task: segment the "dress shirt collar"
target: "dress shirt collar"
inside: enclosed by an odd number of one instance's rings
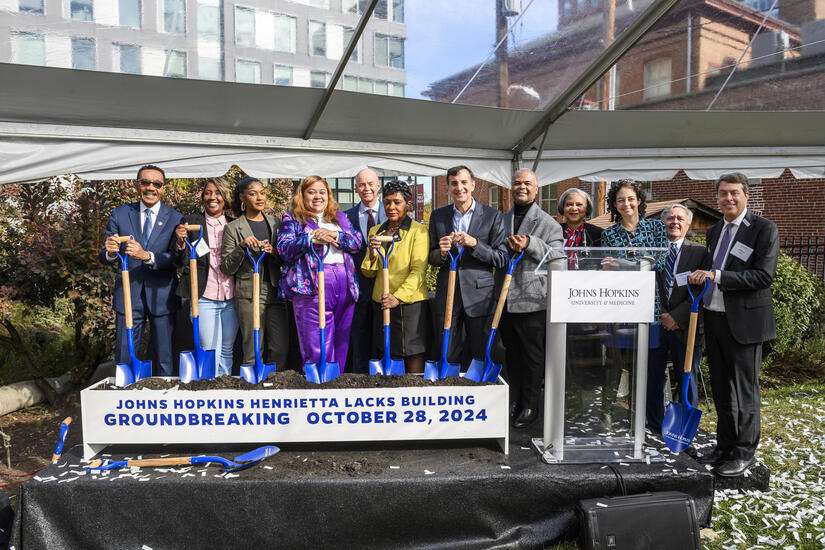
[[[735,228],[738,228],[742,223],[744,219],[747,214],[748,210],[746,207],[739,216],[730,222],[728,222],[723,218],[725,225],[731,224],[737,227]],[[724,230],[724,225],[723,228]]]
[[[368,207],[362,200],[359,204],[359,213],[365,215],[366,215],[368,210],[372,210],[377,218],[379,214],[380,210],[380,203],[377,199],[373,207]]]
[[[670,244],[675,244],[678,251],[679,250],[680,250],[684,242],[685,238],[685,237],[680,238],[674,241],[670,241]]]
[[[454,205],[453,204],[454,210],[454,215],[461,217],[468,215],[472,215],[474,212],[476,206],[476,202],[474,198],[473,197],[470,207],[467,211],[463,213]]]
[[[205,214],[204,216],[207,225],[214,227],[218,227],[226,224],[226,219],[224,213],[217,217],[215,217]]]
[[[159,212],[161,203],[159,201],[151,207],[146,206],[141,200],[140,205],[140,214],[144,214],[146,210],[151,210],[156,219]]]

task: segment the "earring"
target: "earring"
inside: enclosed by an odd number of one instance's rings
[[[241,209],[243,213],[245,210],[245,202],[242,202],[241,205]]]

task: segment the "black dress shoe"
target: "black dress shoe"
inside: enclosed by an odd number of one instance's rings
[[[714,448],[712,452],[699,456],[696,460],[701,464],[705,465],[718,466],[726,461],[726,454],[718,448]]]
[[[522,410],[521,405],[518,401],[514,401],[510,403],[509,415],[511,419],[512,419],[518,416],[521,411]]]
[[[751,466],[755,463],[755,458],[748,459],[735,459],[726,461],[714,469],[714,471],[717,475],[725,477],[736,477],[740,476]]]
[[[534,423],[538,418],[538,410],[526,408],[525,407],[518,415],[513,422],[513,427],[518,429],[522,429],[527,427]]]

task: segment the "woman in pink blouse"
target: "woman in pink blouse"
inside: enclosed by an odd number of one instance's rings
[[[238,329],[238,321],[234,305],[234,277],[223,273],[220,268],[221,260],[221,250],[225,228],[232,219],[225,214],[225,208],[229,205],[231,193],[227,184],[222,178],[212,178],[201,188],[200,197],[204,212],[187,216],[184,223],[201,225],[203,229],[203,243],[196,252],[199,256],[197,261],[198,299],[200,321],[199,325],[201,344],[203,349],[216,349],[216,376],[231,375],[233,360],[233,347]],[[178,262],[183,268],[183,283],[178,287],[184,301],[190,299],[188,258],[189,254],[185,241],[189,237],[183,224],[176,228],[178,258]]]

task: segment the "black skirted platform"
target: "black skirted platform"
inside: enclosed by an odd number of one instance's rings
[[[576,504],[580,499],[618,494],[617,476],[605,465],[545,465],[529,445],[530,434],[513,431],[509,458],[491,444],[468,441],[446,445],[380,445],[291,447],[248,470],[226,477],[219,466],[114,471],[105,476],[81,475],[80,447],[71,450],[60,463],[47,469],[21,487],[13,538],[16,549],[60,549],[135,548],[167,549],[256,548],[535,548],[577,536]],[[713,499],[714,476],[684,454],[671,462],[618,464],[629,494],[676,489],[694,497],[701,525],[709,522]],[[251,447],[235,449],[198,449],[199,453],[233,456]],[[128,449],[126,455],[135,458],[148,450]],[[182,450],[166,447],[162,454],[177,454]]]

